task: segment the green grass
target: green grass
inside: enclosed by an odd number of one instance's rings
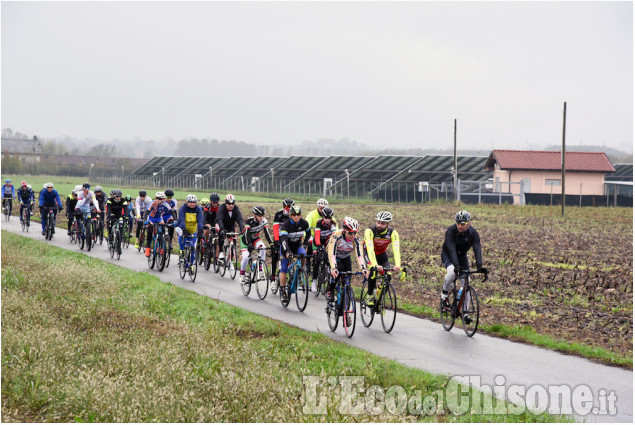
[[[3,231],[2,238],[2,411],[3,421],[108,422],[196,422],[415,421],[505,421],[524,422],[570,420],[559,416],[522,414],[516,415],[452,414],[447,403],[434,416],[381,414],[352,416],[338,411],[341,394],[339,385],[329,391],[329,376],[364,376],[364,385],[402,386],[410,396],[420,389],[424,397],[440,390],[448,394],[452,391],[448,377],[406,367],[325,337],[278,322],[165,283],[147,273],[138,273],[77,253],[71,252]],[[306,402],[302,376],[316,375],[322,384],[320,395],[326,395],[330,407],[325,415],[318,416],[302,413]],[[478,413],[479,405],[471,407]]]

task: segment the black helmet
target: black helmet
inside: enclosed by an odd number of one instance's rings
[[[116,190],[114,189],[113,188],[110,192],[110,196],[113,197],[115,196]]]
[[[88,188],[88,190],[91,186],[89,185],[91,184],[87,182],[82,185],[83,188]]]
[[[287,198],[283,200],[283,207],[292,206],[294,205],[294,200],[290,198]]]
[[[173,197],[174,195],[174,191],[171,189],[166,189],[164,193],[165,193],[166,197]]]
[[[264,215],[265,213],[265,208],[262,206],[257,205],[252,208],[252,213],[256,215]]]
[[[119,196],[120,198],[122,195],[122,191],[119,189],[115,189],[111,191],[112,196],[115,197]]]
[[[322,211],[322,216],[325,218],[332,218],[334,213],[333,209],[329,207],[325,207]]]
[[[141,190],[140,192],[139,190],[139,196],[142,197],[142,198],[147,196],[147,192],[145,190]]]
[[[214,192],[215,193],[210,194],[210,198],[209,196],[210,202],[220,202],[220,198],[219,194]]]
[[[290,213],[290,215],[301,215],[302,213],[301,206],[297,205],[293,205],[291,208]]]

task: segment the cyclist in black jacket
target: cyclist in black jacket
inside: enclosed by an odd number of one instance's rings
[[[280,240],[279,229],[281,225],[289,219],[289,215],[291,208],[294,204],[294,200],[290,198],[283,199],[283,208],[275,213],[272,227],[274,240],[272,254],[272,272],[270,281],[271,291],[275,290],[276,284],[275,280],[277,264],[279,260]]]
[[[30,226],[30,220],[31,210],[34,200],[34,194],[33,190],[28,188],[26,181],[22,181],[20,189],[18,189],[17,193],[17,197],[20,204],[20,221],[22,221],[22,213],[23,209],[27,209],[29,211],[26,215],[26,224]]]
[[[480,238],[477,231],[470,225],[471,221],[471,214],[465,210],[461,210],[455,216],[456,223],[447,229],[441,255],[442,263],[446,271],[445,281],[442,290],[441,300],[447,304],[448,292],[455,278],[456,268],[469,269],[469,263],[467,253],[471,247],[474,252],[475,260],[478,271],[488,271],[483,267]]]
[[[225,203],[219,207],[216,217],[216,223],[219,234],[219,259],[224,259],[224,255],[223,250],[225,233],[229,233],[234,232],[235,224],[238,223],[239,227],[239,233],[243,232],[245,226],[243,218],[239,208],[235,203],[235,198],[232,194],[228,194],[225,199]]]
[[[281,225],[279,229],[281,248],[280,286],[286,286],[287,276],[289,261],[292,255],[306,255],[309,239],[311,236],[310,226],[308,222],[301,217],[302,213],[300,205],[293,205],[290,211],[290,218]],[[303,258],[302,265],[305,266],[305,261]],[[286,294],[283,290],[282,294]]]

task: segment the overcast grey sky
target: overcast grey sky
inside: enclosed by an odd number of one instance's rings
[[[2,2],[2,128],[43,136],[60,136],[131,139],[135,137],[161,139],[190,137],[240,140],[258,144],[290,144],[308,140],[347,137],[372,146],[439,148],[452,147],[454,118],[458,120],[458,141],[463,148],[537,148],[562,141],[562,102],[567,101],[567,142],[571,144],[601,144],[633,152],[633,11],[631,2],[392,2],[377,3],[305,2],[135,2],[60,3],[50,2]]]

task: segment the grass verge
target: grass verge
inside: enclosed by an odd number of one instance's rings
[[[458,391],[447,377],[409,368],[317,334],[301,330],[162,282],[147,273],[139,273],[3,231],[2,239],[2,412],[4,421],[178,422],[375,421],[472,421],[535,422],[568,420],[560,416],[534,415],[528,412],[510,415],[491,415],[482,413],[488,397],[478,397],[481,403],[469,406],[465,414],[455,415],[449,398]],[[409,397],[431,397],[439,402],[430,416],[406,407],[404,413],[392,415],[389,408],[355,415],[340,411],[344,402],[341,386],[330,387],[330,376],[363,376],[365,386],[377,385],[384,389],[399,384]],[[327,396],[325,414],[317,416],[303,412],[307,400],[302,376],[316,376],[321,385],[317,394]]]

